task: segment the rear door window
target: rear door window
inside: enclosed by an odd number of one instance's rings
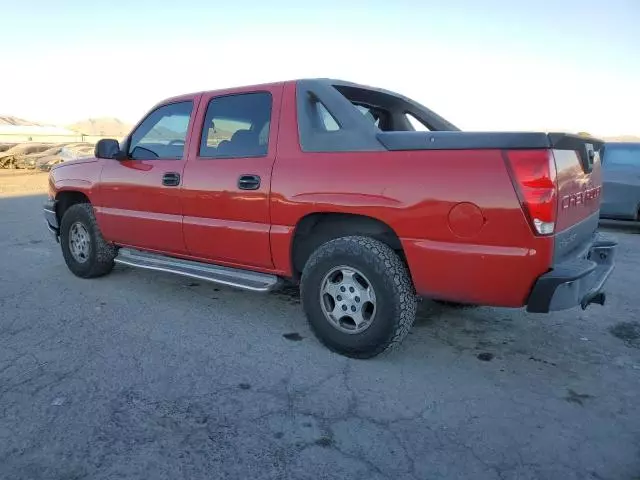
[[[272,95],[267,92],[250,93],[223,96],[211,99],[208,105],[204,121],[201,138],[199,154],[200,158],[237,158],[266,156],[268,151],[272,103]]]

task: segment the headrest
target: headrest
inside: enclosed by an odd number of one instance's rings
[[[235,132],[231,138],[231,141],[234,142],[240,141],[244,141],[257,137],[257,133],[250,130],[242,129],[244,130],[239,130]]]

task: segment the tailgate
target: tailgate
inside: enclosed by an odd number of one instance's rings
[[[600,154],[603,142],[595,138],[558,133],[549,133],[549,139],[556,165],[558,191],[555,256],[556,260],[560,259],[580,247],[591,241],[597,228],[602,191],[602,176]]]

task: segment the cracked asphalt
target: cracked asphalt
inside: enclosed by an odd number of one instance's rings
[[[178,277],[120,267],[107,277],[89,281],[76,278],[65,267],[58,245],[47,235],[41,211],[47,175],[0,171],[0,479],[315,479],[487,479],[638,480],[640,470],[640,235],[630,230],[613,230],[620,243],[616,269],[608,284],[608,305],[541,316],[514,310],[486,308],[458,309],[424,301],[415,327],[399,350],[372,360],[353,361],[328,352],[310,335],[295,290],[268,295],[246,293]]]

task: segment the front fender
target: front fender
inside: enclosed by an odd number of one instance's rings
[[[95,159],[87,159],[68,162],[59,165],[52,169],[49,176],[49,187],[50,197],[55,198],[62,192],[68,191],[81,193],[88,197],[92,204],[98,182],[101,168],[101,163]]]

